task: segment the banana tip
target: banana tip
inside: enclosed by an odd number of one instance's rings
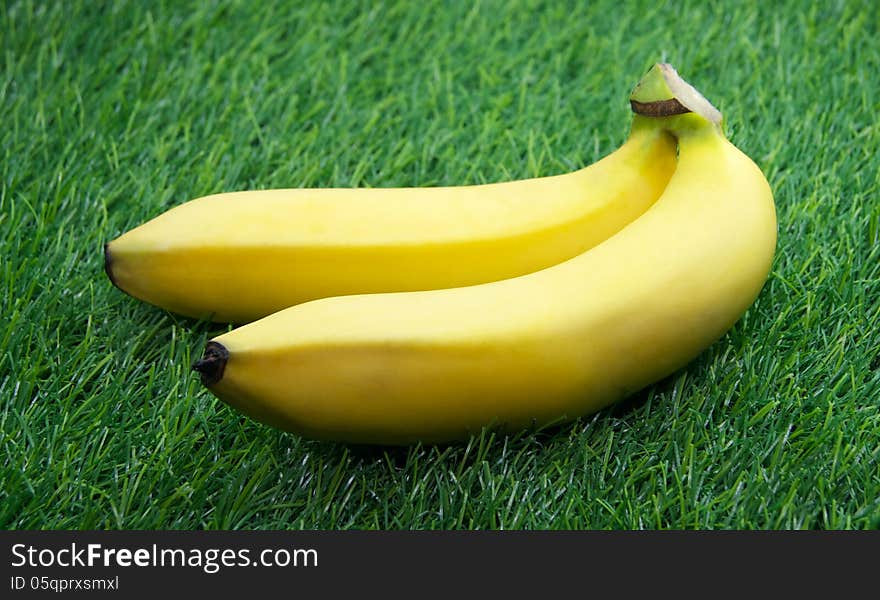
[[[104,257],[104,270],[107,276],[113,285],[118,288],[119,286],[114,276],[112,268],[112,257],[109,246],[109,243],[104,243],[103,247]]]
[[[229,357],[229,352],[222,344],[213,341],[209,341],[206,346],[204,353],[201,359],[197,361],[192,365],[192,369],[200,373],[201,381],[203,385],[208,386],[215,384],[221,380]]]

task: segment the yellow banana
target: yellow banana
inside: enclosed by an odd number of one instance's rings
[[[628,139],[618,150],[591,166],[563,175],[494,184],[455,187],[375,189],[297,189],[239,192],[214,195],[187,202],[122,235],[105,247],[105,270],[115,285],[135,297],[180,314],[222,321],[247,322],[295,304],[319,298],[351,294],[436,289],[477,284],[521,275],[564,261],[605,240],[647,210],[664,189],[675,166],[675,141],[650,119],[636,116]]]
[[[678,165],[661,197],[647,212],[605,242],[566,262],[517,278],[456,289],[329,298],[295,306],[215,338],[195,365],[205,385],[219,398],[260,421],[311,437],[354,442],[393,444],[455,440],[492,425],[509,430],[574,418],[597,410],[679,369],[729,329],[754,301],[768,275],[776,245],[776,217],[771,189],[758,167],[725,138],[720,128],[720,114],[667,65],[656,65],[633,94],[633,107],[660,115],[696,111],[658,118],[678,139]]]

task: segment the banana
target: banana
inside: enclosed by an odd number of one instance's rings
[[[116,286],[136,298],[187,316],[242,323],[309,300],[350,294],[437,289],[477,284],[522,275],[564,261],[605,240],[647,210],[660,195],[675,167],[675,141],[652,119],[635,116],[628,139],[616,151],[591,166],[567,174],[495,184],[454,187],[347,189],[296,189],[238,192],[208,196],[187,202],[126,233],[105,246],[105,271]]]
[[[720,114],[668,65],[655,65],[632,95],[634,109],[652,113],[678,140],[678,165],[660,199],[640,217],[601,244],[569,260],[537,272],[505,280],[457,289],[335,297],[297,305],[210,340],[201,360],[193,366],[212,394],[259,421],[313,438],[360,443],[398,444],[460,440],[488,425],[511,431],[572,419],[600,409],[676,371],[721,337],[754,302],[768,275],[776,245],[776,215],[771,189],[759,168],[722,135]]]

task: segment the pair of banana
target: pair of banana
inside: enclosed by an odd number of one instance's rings
[[[310,437],[362,443],[398,444],[460,440],[488,425],[512,431],[574,418],[600,409],[676,371],[724,334],[755,300],[769,273],[776,243],[776,217],[771,189],[758,167],[722,135],[720,113],[668,65],[658,64],[638,83],[630,99],[635,115],[629,137],[618,150],[591,166],[565,175],[478,186],[396,189],[293,189],[219,194],[187,202],[110,242],[105,249],[105,269],[115,285],[133,296],[180,314],[248,324],[211,340],[195,368],[214,395],[259,421]]]

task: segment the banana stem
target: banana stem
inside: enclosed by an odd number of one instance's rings
[[[645,75],[634,88],[630,98],[631,107],[634,113],[648,117],[663,118],[693,113],[709,122],[720,132],[723,118],[721,112],[716,108],[697,90],[680,76],[672,66],[666,63],[657,63]]]

